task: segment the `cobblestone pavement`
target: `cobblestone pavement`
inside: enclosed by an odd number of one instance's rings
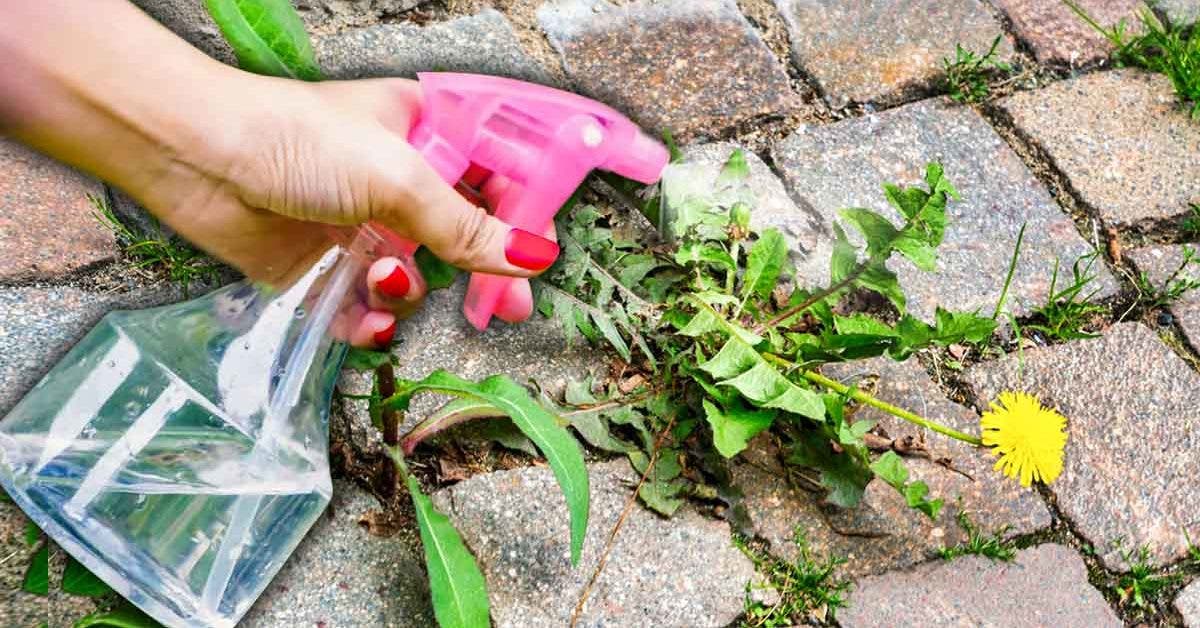
[[[788,478],[773,442],[759,437],[730,467],[748,518],[741,530],[782,561],[802,557],[793,535],[802,531],[813,555],[846,557],[837,574],[852,581],[848,608],[823,620],[847,625],[1109,626],[1138,618],[1122,594],[1136,565],[1165,579],[1148,622],[1200,628],[1200,579],[1188,539],[1200,540],[1200,291],[1133,309],[1137,294],[1150,298],[1169,280],[1199,278],[1194,270],[1172,276],[1200,232],[1184,220],[1200,201],[1200,122],[1187,118],[1165,77],[1108,66],[1109,47],[1057,0],[294,0],[313,36],[319,61],[332,77],[411,76],[424,69],[484,72],[565,87],[616,106],[652,131],[672,130],[699,176],[715,177],[731,148],[744,147],[761,211],[755,219],[785,231],[803,283],[824,280],[836,210],[857,205],[886,211],[881,182],[915,183],[928,160],[940,159],[965,198],[954,205],[938,272],[919,273],[902,259],[892,265],[908,289],[912,312],[929,319],[938,305],[967,310],[995,303],[1020,228],[1026,236],[1009,294],[1010,308],[1022,323],[1047,297],[1052,272],[1096,252],[1094,295],[1112,310],[1095,322],[1098,338],[1028,346],[950,371],[941,365],[879,360],[826,371],[832,377],[873,386],[879,398],[933,415],[964,431],[977,432],[979,412],[1003,389],[1036,392],[1070,419],[1064,476],[1048,490],[1026,490],[996,479],[987,456],[929,437],[930,456],[908,464],[949,505],[937,521],[915,514],[895,491],[874,482],[857,510],[839,510]],[[0,138],[0,412],[5,412],[105,311],[179,301],[181,291],[128,272],[112,236],[92,215],[93,199],[110,198],[128,214],[130,201],[101,183]],[[691,504],[669,521],[640,509],[631,516],[581,618],[585,626],[726,626],[741,622],[748,583],[762,578],[733,542],[734,526]],[[380,506],[358,486],[339,480],[335,505],[251,612],[246,625],[425,626],[431,622],[420,552],[410,523],[388,539],[369,535],[358,522]],[[565,569],[564,531],[540,522],[564,520],[539,497],[556,492],[547,469],[527,468],[481,474],[444,489],[434,499],[460,528],[488,577],[497,626],[564,625],[602,539],[590,539],[581,570]],[[547,320],[478,335],[453,320],[462,287],[430,298],[427,310],[401,327],[397,352],[411,377],[437,365],[470,377],[501,371],[555,388],[604,369],[607,362],[586,347],[570,346]],[[23,516],[10,504],[0,502],[0,624],[68,625],[96,603],[62,594],[41,598],[17,591],[29,554]],[[976,107],[957,104],[945,97],[942,61],[960,44],[981,53],[999,36],[998,55],[1015,69],[992,99]],[[226,63],[233,57],[197,0],[134,0],[135,4],[208,54]],[[594,537],[617,517],[634,480],[624,462],[592,463]],[[970,539],[955,514],[961,510],[984,533],[1015,540],[1020,549],[1011,563],[978,557],[939,558],[938,550]],[[365,457],[379,452],[364,404],[349,399],[334,406],[333,439]],[[1105,23],[1132,16],[1145,5],[1138,0],[1080,0]],[[1200,17],[1200,0],[1159,0],[1151,3],[1163,18],[1182,25]],[[864,411],[893,437],[925,435],[884,415]],[[342,386],[363,393],[361,379],[347,372]]]

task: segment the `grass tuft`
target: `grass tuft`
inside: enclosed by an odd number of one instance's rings
[[[995,533],[990,535],[981,533],[970,519],[966,511],[960,511],[957,515],[958,523],[968,535],[967,541],[955,546],[942,548],[938,551],[938,555],[945,560],[951,560],[968,555],[976,555],[986,557],[992,560],[1006,562],[1013,560],[1017,550],[1014,542],[1003,539],[1003,535],[1009,530],[1008,526],[1003,527]]]
[[[1192,246],[1185,246],[1183,259],[1176,269],[1159,285],[1155,285],[1144,271],[1136,277],[1136,285],[1139,303],[1149,310],[1167,306],[1173,303],[1189,292],[1200,287],[1200,274],[1194,275],[1184,272],[1195,265],[1195,270],[1200,271],[1200,255]]]
[[[945,74],[945,88],[952,99],[961,103],[971,103],[983,101],[989,95],[988,75],[989,69],[1008,73],[1012,66],[999,60],[996,55],[998,47],[1002,39],[1002,35],[997,35],[986,54],[981,56],[956,43],[955,59],[944,58],[943,63]]]
[[[810,621],[826,622],[835,619],[836,610],[847,607],[846,594],[851,583],[836,576],[835,571],[846,562],[844,558],[832,557],[822,560],[813,556],[805,536],[797,529],[794,540],[800,554],[794,562],[780,560],[752,547],[743,538],[735,537],[735,544],[755,565],[759,572],[779,594],[779,601],[772,605],[753,600],[748,592],[745,603],[745,613],[742,626],[772,628],[800,625]]]
[[[88,197],[94,208],[93,214],[99,222],[113,233],[123,254],[132,262],[135,268],[163,273],[168,280],[181,286],[186,293],[193,282],[212,282],[218,279],[222,268],[221,264],[176,236],[168,236],[162,233],[156,221],[154,232],[147,232],[138,227],[128,225],[118,217],[107,200],[89,193]]]
[[[1106,307],[1092,302],[1099,289],[1087,291],[1097,276],[1092,270],[1098,257],[1098,252],[1078,258],[1072,266],[1072,282],[1064,288],[1059,289],[1059,263],[1056,259],[1051,280],[1047,302],[1032,313],[1041,322],[1037,324],[1028,324],[1025,328],[1039,331],[1052,341],[1065,341],[1092,338],[1098,335],[1084,330],[1097,316],[1106,312]]]
[[[1116,591],[1123,605],[1142,610],[1153,609],[1156,605],[1157,597],[1181,578],[1178,574],[1161,574],[1150,564],[1150,551],[1146,545],[1133,552],[1122,551],[1123,558],[1130,566],[1129,571],[1120,576],[1116,584]]]
[[[1102,26],[1073,0],[1063,0],[1084,21],[1108,40],[1115,47],[1114,58],[1119,65],[1138,67],[1167,76],[1171,81],[1177,94],[1189,110],[1193,118],[1200,119],[1200,29],[1194,25],[1188,26],[1164,25],[1151,10],[1143,7],[1137,16],[1143,27],[1142,34],[1133,34],[1125,19],[1110,27]]]

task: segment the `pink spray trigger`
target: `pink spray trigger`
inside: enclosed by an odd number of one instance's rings
[[[509,225],[538,235],[546,231],[555,215],[592,170],[598,168],[647,184],[657,182],[670,156],[663,145],[643,134],[637,125],[613,109],[592,100],[559,90],[511,79],[460,73],[419,73],[423,99],[419,119],[408,138],[445,182],[455,185],[470,171],[504,176],[511,182],[495,201],[494,215]],[[471,278],[464,306],[465,317],[480,331],[486,328],[494,314],[508,321],[531,309],[529,289],[512,285],[523,280],[475,272]]]

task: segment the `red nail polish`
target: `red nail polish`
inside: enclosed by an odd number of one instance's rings
[[[559,247],[555,242],[514,227],[509,233],[505,250],[506,259],[510,264],[529,270],[538,271],[546,269],[553,264],[559,252]]]
[[[394,320],[389,326],[382,330],[375,333],[373,339],[377,345],[384,347],[388,346],[393,340],[396,328],[396,324]]]
[[[393,298],[403,298],[407,296],[411,287],[411,283],[407,273],[403,270],[402,266],[398,264],[394,270],[385,278],[376,284],[377,289],[382,293]]]

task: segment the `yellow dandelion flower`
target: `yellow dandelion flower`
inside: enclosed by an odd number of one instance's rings
[[[1023,487],[1029,487],[1034,479],[1049,484],[1059,477],[1063,467],[1063,457],[1067,436],[1065,431],[1066,419],[1056,411],[1043,406],[1036,396],[1020,392],[1001,392],[999,397],[983,415],[981,422],[983,443],[1000,456],[994,467],[1012,479],[1018,479]]]

